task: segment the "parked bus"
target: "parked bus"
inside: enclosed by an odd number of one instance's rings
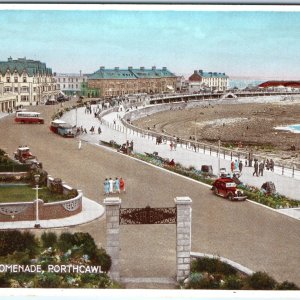
[[[73,126],[65,122],[66,121],[55,119],[57,120],[52,121],[50,125],[50,129],[51,131],[64,137],[75,137],[76,133],[76,126]]]
[[[36,112],[34,112],[20,111],[16,113],[15,122],[20,123],[33,123],[44,124],[44,119],[40,117],[40,113]]]

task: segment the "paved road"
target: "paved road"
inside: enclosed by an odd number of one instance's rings
[[[286,280],[293,281],[300,286],[300,275],[299,271],[300,263],[300,222],[249,202],[237,203],[218,198],[211,194],[207,187],[200,184],[157,169],[130,158],[94,145],[85,144],[82,150],[78,150],[76,139],[65,139],[51,133],[47,127],[50,121],[50,117],[57,107],[38,107],[46,119],[45,125],[22,125],[14,124],[12,116],[0,119],[0,132],[1,140],[0,147],[11,154],[18,145],[25,144],[30,146],[33,152],[43,163],[46,170],[53,176],[61,178],[72,186],[82,189],[86,197],[103,202],[102,183],[106,176],[123,176],[127,184],[127,193],[122,195],[122,207],[168,206],[174,206],[174,197],[187,195],[193,200],[192,229],[192,251],[217,254],[237,262],[253,270],[266,271],[280,281]],[[128,277],[170,277],[175,275],[175,225],[169,225],[135,226],[130,225],[121,227],[121,276]],[[74,231],[87,231],[92,234],[99,246],[105,246],[105,220],[96,221],[67,230]]]

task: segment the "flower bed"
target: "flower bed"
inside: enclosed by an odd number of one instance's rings
[[[117,286],[112,281],[107,274],[111,265],[111,258],[102,248],[98,248],[89,233],[78,232],[73,234],[69,233],[63,233],[59,236],[52,232],[44,232],[40,238],[36,238],[32,233],[16,231],[3,231],[0,237],[0,252],[1,266],[10,265],[31,266],[36,268],[34,272],[0,272],[0,288],[6,288],[10,287],[17,288],[111,288]],[[97,268],[97,272],[88,271]],[[79,267],[85,271],[77,271]]]
[[[192,261],[191,266],[191,275],[183,282],[181,282],[181,288],[188,289],[217,289],[240,290],[299,290],[298,286],[291,282],[286,281],[279,283],[265,272],[256,272],[251,275],[247,275],[237,270],[230,265],[223,262],[218,258],[212,258],[204,257],[202,258],[198,258]]]

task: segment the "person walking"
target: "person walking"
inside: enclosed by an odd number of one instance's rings
[[[273,173],[274,171],[274,163],[273,159],[270,159],[270,169]]]
[[[269,170],[270,168],[270,163],[268,158],[266,161],[266,169]]]
[[[235,170],[238,170],[239,165],[238,160],[235,160],[234,167]]]
[[[238,167],[240,174],[242,173],[243,165],[242,160],[240,160]]]
[[[114,181],[111,177],[109,180],[109,192],[111,195],[114,191]]]
[[[78,145],[78,149],[81,150],[82,144],[81,139],[79,139]]]
[[[106,178],[104,182],[104,195],[108,195],[110,191],[110,184],[107,178]]]
[[[174,150],[173,149],[173,142],[171,140],[170,145],[170,151]]]
[[[230,166],[231,168],[231,172],[233,173],[235,166],[234,161],[232,161]]]
[[[114,190],[115,192],[120,194],[120,182],[118,178],[119,177],[116,177],[114,183]]]
[[[120,181],[120,190],[121,192],[125,192],[125,182],[123,178],[121,176]]]
[[[259,166],[258,161],[256,158],[254,164],[254,168],[253,177],[256,173],[257,178],[259,176],[258,172]]]
[[[262,162],[260,162],[259,167],[259,175],[262,176],[263,176],[264,167],[264,163]]]
[[[101,134],[102,131],[100,125],[98,128],[98,134]]]

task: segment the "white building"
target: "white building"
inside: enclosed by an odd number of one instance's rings
[[[189,85],[193,85],[197,82],[200,89],[204,90],[217,91],[225,91],[228,87],[229,82],[229,78],[225,73],[211,72],[205,72],[202,70],[195,70],[193,76],[192,74],[189,78]]]
[[[56,84],[51,69],[46,67],[46,64],[39,61],[32,60],[28,60],[25,58],[20,58],[14,61],[11,57],[6,61],[0,61],[0,95],[7,97],[15,97],[16,101],[13,106],[25,105],[23,106],[34,105],[41,103],[45,103],[48,99],[52,99],[56,97],[58,93],[56,89]]]
[[[87,82],[87,75],[83,75],[81,71],[78,74],[74,73],[56,73],[54,74],[58,88],[61,91],[66,95],[70,95],[79,94],[81,91],[81,84]]]

